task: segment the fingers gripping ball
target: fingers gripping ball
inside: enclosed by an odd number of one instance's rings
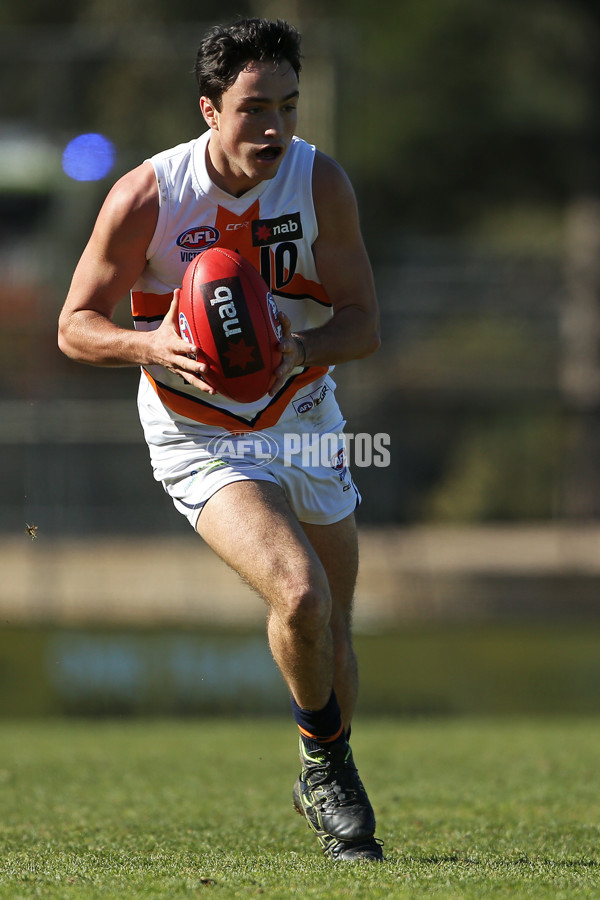
[[[179,328],[181,337],[200,348],[209,365],[209,370],[203,377],[218,392],[238,402],[247,403],[255,401],[264,396],[275,380],[273,372],[281,360],[281,353],[276,349],[282,334],[275,302],[262,277],[248,261],[235,251],[214,247],[199,254],[188,267],[184,275],[179,301]]]

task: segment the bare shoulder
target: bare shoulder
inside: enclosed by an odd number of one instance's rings
[[[142,230],[154,230],[158,213],[158,189],[152,164],[146,162],[125,174],[113,185],[106,198],[99,216],[99,220],[108,219],[115,228],[129,225]]]
[[[110,318],[117,303],[126,295],[146,265],[146,253],[155,231],[158,214],[158,193],[153,167],[149,164],[143,164],[121,177],[110,190],[97,217],[93,231],[76,267],[64,310],[70,313],[79,310],[92,309]]]
[[[154,170],[151,163],[145,162],[123,175],[112,187],[107,197],[118,203],[128,203],[137,208],[152,202],[158,203],[158,189]]]
[[[342,166],[335,159],[317,150],[313,170],[313,200],[320,229],[330,222],[334,223],[338,229],[340,225],[340,216],[350,227],[358,223],[358,217],[355,193],[349,178]]]

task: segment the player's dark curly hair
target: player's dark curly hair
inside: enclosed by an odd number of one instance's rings
[[[222,95],[235,81],[238,75],[249,61],[272,62],[277,65],[284,61],[288,61],[298,76],[301,69],[300,35],[296,28],[283,20],[272,21],[259,18],[244,18],[228,26],[216,26],[209,30],[199,48],[194,69],[201,96],[208,97],[220,109]]]

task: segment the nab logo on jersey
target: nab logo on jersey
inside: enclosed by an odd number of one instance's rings
[[[190,262],[199,253],[207,249],[216,243],[219,239],[220,235],[217,229],[211,226],[206,225],[204,226],[196,226],[185,231],[177,237],[176,244],[182,249],[180,254],[182,262]]]
[[[303,238],[303,232],[300,213],[296,212],[274,219],[266,219],[254,220],[252,223],[252,240],[253,246],[266,246],[278,243],[284,241],[295,241]]]

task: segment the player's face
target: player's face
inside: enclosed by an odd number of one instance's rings
[[[240,72],[236,80],[222,96],[220,111],[204,96],[200,101],[203,114],[212,131],[208,151],[211,176],[219,186],[236,196],[243,194],[261,181],[274,178],[291,141],[297,122],[298,80],[294,69],[286,61],[275,67],[272,63],[253,62]]]

